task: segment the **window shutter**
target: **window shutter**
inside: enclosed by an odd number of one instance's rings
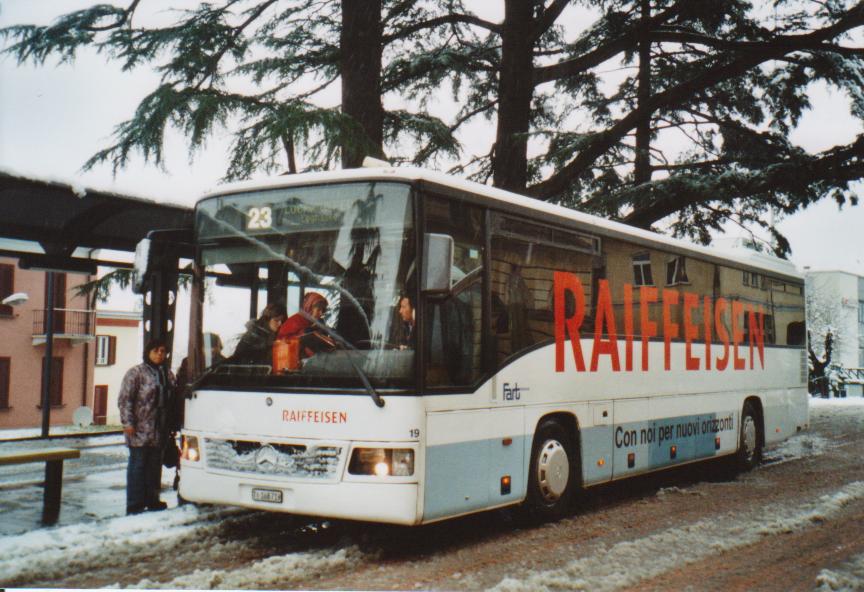
[[[63,402],[63,374],[64,358],[54,358],[52,366],[51,405],[61,406]]]
[[[116,362],[116,343],[117,339],[116,336],[109,336],[108,342],[108,346],[107,365],[114,365]]]
[[[11,373],[11,358],[8,357],[0,358],[0,409],[9,408],[9,400]]]
[[[63,366],[64,358],[60,357],[53,357],[51,369],[49,401],[51,406],[59,406],[63,404],[62,398],[63,388]],[[46,362],[46,357],[42,357],[43,370]]]
[[[0,300],[10,295],[14,292],[14,265],[0,264]],[[0,315],[13,316],[13,310],[11,306],[7,305],[0,305]]]

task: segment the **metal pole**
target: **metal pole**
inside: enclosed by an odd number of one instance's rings
[[[46,271],[46,290],[47,294],[45,328],[46,345],[45,352],[45,360],[43,364],[41,402],[42,400],[42,433],[40,437],[47,438],[49,434],[50,416],[50,401],[52,369],[53,363],[54,303],[54,272]]]

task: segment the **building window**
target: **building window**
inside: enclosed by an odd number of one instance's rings
[[[744,271],[743,274],[743,285],[763,290],[767,290],[767,280],[766,276],[760,274]]]
[[[0,300],[1,300],[14,293],[14,265],[6,264],[0,264]],[[0,305],[0,316],[13,316],[13,310],[11,305]]]
[[[670,285],[690,283],[686,272],[685,259],[682,255],[669,260],[667,264],[666,284]]]
[[[864,324],[864,301],[859,301],[858,304],[858,318],[859,324]]]
[[[7,409],[10,407],[9,396],[10,392],[11,370],[11,358],[7,357],[0,357],[0,409]]]
[[[63,367],[64,358],[60,357],[52,357],[50,385],[50,405],[53,407],[58,406],[62,406],[63,402],[62,398],[63,390]],[[46,360],[43,356],[42,362],[43,366],[43,371],[42,376],[44,376],[44,369]]]
[[[763,336],[765,344],[776,344],[776,335],[774,319],[773,315],[764,314],[764,331]],[[743,334],[742,343],[749,343],[751,330],[750,323],[750,314],[745,310],[743,322]],[[798,342],[798,337],[793,335],[790,340],[789,331],[793,332],[797,330],[790,325],[787,331],[787,342]],[[757,324],[759,319],[754,319]],[[800,343],[803,344],[803,338]]]
[[[109,366],[115,364],[116,360],[116,337],[109,335],[96,335],[96,355],[95,364],[98,366]]]
[[[634,284],[637,286],[653,286],[654,284],[649,253],[640,253],[633,255],[632,259],[634,276]]]

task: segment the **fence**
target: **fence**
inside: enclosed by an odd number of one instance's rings
[[[95,334],[95,310],[62,309],[54,309],[53,332],[56,335],[91,336]],[[48,317],[47,309],[33,310],[33,335],[45,335]]]

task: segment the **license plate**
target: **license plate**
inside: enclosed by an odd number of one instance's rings
[[[278,490],[256,488],[252,490],[252,499],[255,501],[281,504],[283,501],[283,491]]]

